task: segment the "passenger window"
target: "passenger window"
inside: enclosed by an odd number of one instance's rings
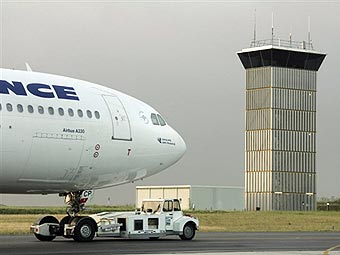
[[[27,108],[27,109],[29,113],[33,113],[34,111],[34,109],[32,105],[28,105]]]
[[[0,103],[0,112],[2,109],[2,105]]]
[[[95,111],[94,114],[96,118],[96,119],[100,119],[100,115],[98,111]]]
[[[64,116],[64,109],[62,108],[58,108],[58,112],[60,116]]]
[[[159,125],[159,122],[157,117],[156,114],[152,113],[151,116],[151,118],[153,125]]]
[[[174,211],[181,211],[180,203],[179,200],[175,199],[177,200],[174,200]]]
[[[166,201],[164,202],[163,211],[165,212],[169,212],[173,211],[173,202],[171,201]]]
[[[89,110],[87,110],[87,116],[88,118],[92,118],[92,112]]]
[[[162,115],[157,114],[158,119],[161,126],[165,126],[166,124],[165,120],[160,116]]]
[[[74,112],[73,109],[69,108],[68,111],[69,116],[72,117],[74,116]]]
[[[44,110],[43,106],[38,106],[38,111],[40,114],[44,114]]]
[[[17,111],[21,113],[23,112],[23,106],[20,104],[18,104],[17,107]]]
[[[9,103],[7,103],[6,106],[8,112],[12,112],[13,108],[11,104]]]
[[[48,111],[50,115],[54,115],[54,108],[52,107],[48,107]]]
[[[77,113],[78,111],[78,116],[82,118],[83,116],[83,111],[81,109],[78,109]]]

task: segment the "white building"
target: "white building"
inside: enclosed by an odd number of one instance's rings
[[[198,210],[244,210],[245,205],[244,198],[244,187],[229,187],[209,186],[187,185],[176,185],[172,186],[136,186],[136,207],[140,208],[143,199],[152,198],[176,198],[180,200],[183,210],[193,209]]]

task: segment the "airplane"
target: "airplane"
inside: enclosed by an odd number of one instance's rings
[[[58,194],[65,197],[65,201],[69,207],[67,211],[69,217],[75,217],[83,208],[92,190],[100,189],[132,182],[143,179],[158,173],[174,164],[181,159],[186,150],[186,144],[182,138],[164,119],[154,108],[135,98],[110,88],[81,80],[39,72],[14,70],[0,68],[0,193],[13,194]]]

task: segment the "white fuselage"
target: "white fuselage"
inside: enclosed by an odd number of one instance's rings
[[[185,143],[179,134],[168,125],[164,123],[156,110],[141,101],[117,91],[96,84],[60,76],[40,73],[0,69],[0,193],[59,193],[72,191],[102,188],[134,181],[144,178],[162,171],[176,162],[182,157],[186,149]]]

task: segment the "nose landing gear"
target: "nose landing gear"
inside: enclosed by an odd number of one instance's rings
[[[62,236],[66,238],[72,238],[76,241],[82,242],[91,241],[94,237],[95,233],[97,230],[97,224],[92,218],[78,215],[85,207],[86,203],[93,194],[93,190],[88,190],[86,191],[78,191],[61,194],[59,195],[65,197],[65,203],[67,206],[67,215],[59,222],[55,217],[51,216],[45,216],[39,219],[36,223],[31,226],[31,232],[33,232],[37,239],[41,241],[51,241],[57,236]]]
[[[64,201],[67,206],[67,214],[74,217],[75,216],[84,209],[85,205],[89,198],[93,195],[93,191],[91,190],[89,191],[81,191],[71,192],[63,194],[60,194],[60,196],[64,196],[65,197]]]

